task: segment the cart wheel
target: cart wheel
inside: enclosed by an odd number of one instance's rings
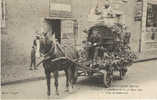
[[[127,69],[123,69],[121,70],[120,71],[120,80],[123,80],[124,79],[126,75]]]
[[[92,77],[93,76],[93,72],[92,71],[88,71],[87,73],[89,77]]]
[[[109,73],[105,71],[104,74],[104,84],[106,88],[109,88],[111,86],[112,82],[112,73]]]

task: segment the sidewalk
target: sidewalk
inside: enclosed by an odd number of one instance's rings
[[[38,70],[29,70],[29,65],[10,65],[2,66],[1,79],[1,85],[5,85],[25,82],[39,80],[43,80],[45,79],[45,75],[44,70],[42,64],[38,67]],[[152,52],[147,52],[141,53],[137,55],[138,57],[138,59],[134,62],[136,63],[146,61],[153,60],[157,60],[157,51],[150,51]],[[62,71],[58,74],[61,76],[65,75],[64,74],[64,72]]]
[[[153,51],[142,52],[138,54],[137,53],[138,58],[135,62],[135,63],[140,62],[152,60],[157,60],[157,50],[155,50]]]
[[[1,85],[6,85],[18,83],[27,82],[31,81],[44,80],[45,78],[44,67],[43,69],[42,63],[38,68],[38,70],[29,70],[29,66],[27,65],[7,65],[3,67],[2,66],[1,79]],[[60,74],[58,75],[63,76],[64,74],[64,72],[62,71],[58,73]],[[53,78],[53,75],[52,76]]]

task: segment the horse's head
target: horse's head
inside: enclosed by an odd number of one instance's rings
[[[36,57],[40,57],[40,54],[44,55],[48,53],[50,50],[50,49],[55,47],[55,42],[56,44],[55,38],[55,34],[54,34],[50,36],[49,33],[45,33],[41,35],[39,39],[37,39],[36,44],[37,44]]]

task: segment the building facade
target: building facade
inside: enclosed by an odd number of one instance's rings
[[[141,51],[145,51],[156,50],[157,48],[157,0],[145,0],[141,1],[143,4],[142,20],[141,21],[142,25],[141,34]]]
[[[46,31],[51,32],[52,30],[59,34],[56,36],[60,41],[63,44],[67,45],[67,47],[72,44],[72,45],[81,46],[82,41],[86,39],[87,35],[82,31],[90,25],[87,19],[90,9],[94,8],[98,1],[103,2],[103,0],[5,0],[5,4],[6,9],[5,14],[5,21],[6,27],[5,32],[2,33],[2,43],[1,47],[2,65],[9,64],[29,64],[30,58],[30,52],[33,40],[32,36],[37,30],[40,32]],[[157,35],[155,30],[156,24],[150,25],[149,23],[155,21],[151,21],[151,18],[155,18],[152,20],[156,20],[156,17],[146,18],[151,15],[148,9],[156,9],[156,0],[110,0],[112,7],[118,11],[122,11],[124,16],[124,21],[132,35],[131,40],[131,44],[130,44],[134,51],[138,52],[141,51],[150,50],[150,48],[155,49],[157,45],[156,39]],[[78,26],[78,34],[74,34],[75,29],[77,25],[74,25],[77,19]],[[141,1],[141,8],[137,6]],[[57,24],[60,29],[55,30]],[[156,12],[153,16],[157,16]],[[149,5],[153,3],[153,6]],[[141,10],[141,12],[136,13]],[[137,18],[139,20],[134,20]],[[151,10],[154,11],[156,10]]]

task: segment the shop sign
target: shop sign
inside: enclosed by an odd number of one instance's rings
[[[53,10],[58,11],[62,11],[71,12],[71,5],[66,4],[52,3],[51,2],[50,10],[52,11]]]
[[[142,8],[143,10],[142,5],[142,1],[138,1],[136,7],[136,12],[135,21],[141,21],[142,19]]]
[[[65,3],[60,1],[60,0],[59,1],[55,0],[57,1],[55,2],[52,0],[51,0],[50,5],[50,9],[49,7],[50,11],[50,17],[54,17],[65,18],[72,18],[72,13],[71,4],[66,2]]]

